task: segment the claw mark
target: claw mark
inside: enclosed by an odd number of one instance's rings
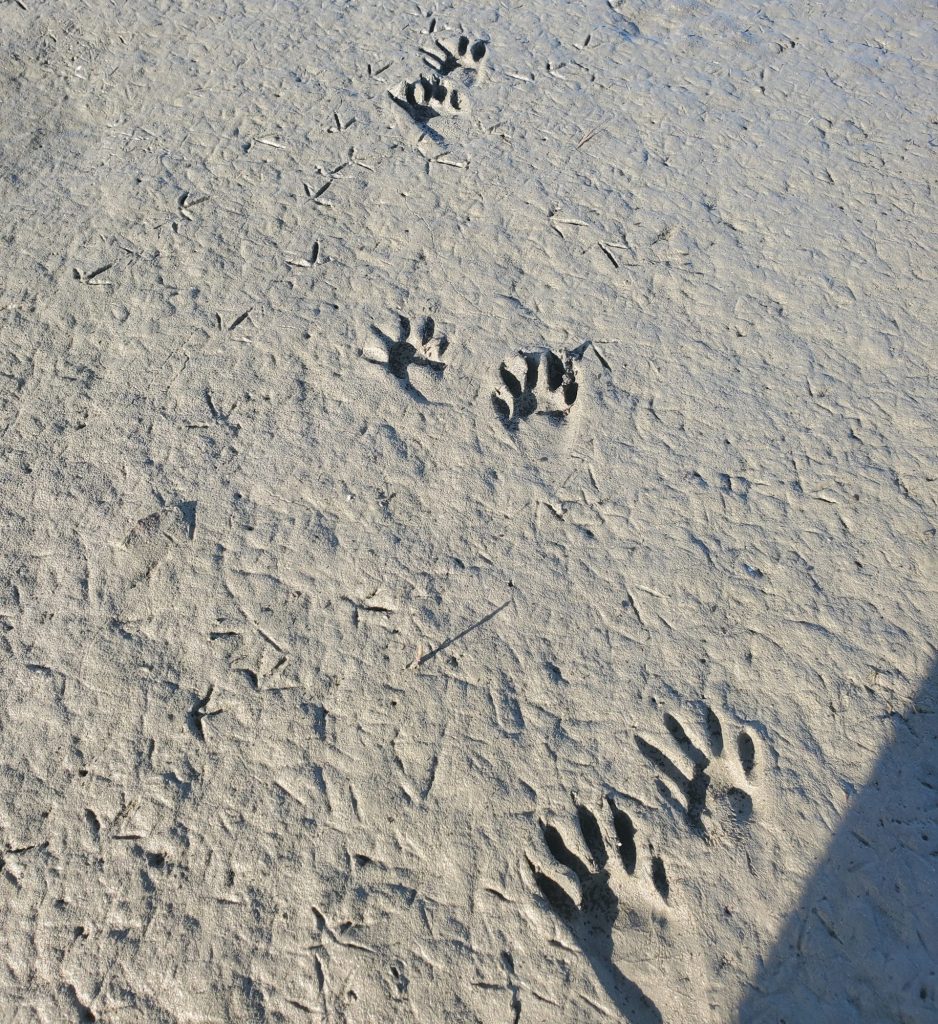
[[[654,886],[664,900],[667,901],[670,890],[664,863],[660,856],[654,855],[651,861],[651,873]]]
[[[610,796],[608,802],[610,807],[613,825],[621,861],[626,871],[630,876],[635,873],[637,862],[637,850],[635,841],[636,829],[629,815],[618,807]]]
[[[751,776],[754,772],[756,761],[755,745],[750,735],[744,731],[741,731],[737,739],[737,749],[739,758],[742,766],[747,777]]]

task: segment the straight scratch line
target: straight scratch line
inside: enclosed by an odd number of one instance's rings
[[[488,613],[475,623],[441,644],[417,660],[415,667],[419,667],[470,633],[488,622],[514,602],[514,596],[497,608]]]

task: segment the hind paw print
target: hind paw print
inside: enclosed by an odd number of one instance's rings
[[[561,421],[567,416],[577,397],[579,388],[573,355],[565,352],[560,356],[547,348],[534,351],[521,351],[518,356],[502,363],[499,373],[503,384],[492,395],[494,409],[509,429],[515,429],[521,421],[536,413]]]
[[[694,948],[679,938],[680,922],[672,922],[668,907],[670,885],[663,860],[648,847],[647,855],[637,840],[637,831],[630,816],[610,798],[606,799],[606,812],[599,816],[583,804],[576,805],[577,836],[571,843],[554,824],[540,822],[544,847],[552,862],[546,870],[528,857],[531,875],[548,908],[555,914],[582,950],[615,1007],[634,1024],[659,1024],[673,1007],[655,1004],[646,991],[667,992],[669,985],[663,983],[662,971],[671,971],[670,986],[688,994],[692,988],[687,963],[681,963],[682,949]],[[666,994],[661,1003],[672,1001]]]
[[[743,729],[738,732],[734,750],[727,751],[723,727],[717,715],[710,707],[705,707],[706,741],[694,740],[680,722],[670,713],[664,714],[664,723],[676,749],[672,756],[640,736],[635,737],[640,751],[659,772],[656,784],[663,797],[696,835],[706,838],[714,828],[722,828],[727,816],[720,817],[714,813],[714,807],[722,805],[728,812],[728,823],[731,829],[739,829],[748,825],[753,816],[754,806],[751,791],[757,775],[757,756],[755,743],[751,735]]]

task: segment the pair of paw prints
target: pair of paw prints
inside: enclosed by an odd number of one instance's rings
[[[500,371],[501,384],[491,397],[495,412],[509,430],[516,430],[523,421],[536,414],[558,423],[565,420],[577,398],[579,389],[578,364],[587,346],[583,345],[572,352],[557,353],[547,348],[521,352],[501,364]],[[383,350],[370,349],[360,352],[368,361],[385,367],[411,395],[420,401],[426,400],[412,378],[412,370],[425,370],[441,379],[447,366],[443,358],[450,344],[446,336],[438,333],[434,319],[429,316],[423,317],[416,332],[409,317],[399,315],[396,339],[374,324],[371,331],[382,342]]]
[[[542,850],[550,857],[548,869],[527,858],[533,880],[548,909],[559,919],[587,957],[612,1002],[630,1021],[662,1022],[662,1000],[670,1001],[667,993],[678,992],[696,970],[693,960],[675,954],[695,947],[678,934],[670,912],[671,888],[664,859],[650,844],[639,844],[633,819],[608,797],[605,830],[596,814],[584,804],[575,806],[579,836],[570,844],[555,825],[541,821]],[[705,708],[705,740],[695,740],[672,714],[664,714],[664,725],[674,744],[673,756],[642,737],[635,738],[640,751],[657,772],[655,781],[662,796],[691,835],[712,843],[720,833],[741,842],[754,819],[753,789],[759,769],[755,742],[749,732],[739,730],[734,747],[728,750],[723,726],[711,708]],[[649,963],[667,964],[682,977],[661,978],[649,973]],[[659,1004],[653,1002],[646,990],[658,992]],[[624,974],[619,964],[628,965],[631,976]],[[589,854],[584,859],[573,847]]]
[[[463,114],[468,108],[465,92],[459,87],[470,88],[481,72],[488,54],[488,43],[483,40],[472,41],[463,34],[454,45],[437,39],[434,43],[436,50],[423,49],[424,61],[433,74],[421,74],[417,79],[403,83],[397,90],[390,93],[392,99],[418,122],[425,122],[437,116]],[[453,81],[458,72],[459,81]]]

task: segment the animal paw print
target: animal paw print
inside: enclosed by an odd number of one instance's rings
[[[442,115],[458,115],[465,112],[464,102],[459,90],[453,87],[438,76],[429,76],[421,75],[419,79],[404,84],[402,97],[391,92],[392,98],[416,120],[423,121]]]
[[[174,550],[193,540],[196,527],[196,502],[185,501],[152,513],[139,520],[116,553],[116,569],[125,586],[135,586],[148,579],[158,564]]]
[[[575,807],[579,836],[570,844],[554,824],[540,822],[543,842],[553,862],[551,875],[527,857],[533,880],[549,908],[561,921],[587,957],[611,1001],[628,1020],[641,1024],[661,1024],[662,1012],[638,982],[625,975],[619,964],[627,965],[647,989],[667,990],[658,974],[669,963],[677,973],[681,971],[679,948],[694,948],[680,941],[667,913],[670,888],[664,861],[650,850],[646,859],[636,841],[637,831],[629,815],[608,797],[605,827],[592,809],[582,804]],[[553,875],[566,875],[568,885],[574,881],[579,891],[575,897]],[[674,977],[671,982],[676,988],[682,979]]]
[[[681,723],[670,713],[664,714],[664,724],[676,747],[674,758],[640,736],[635,737],[640,751],[660,773],[656,783],[661,795],[697,835],[708,838],[710,828],[721,827],[711,808],[722,803],[728,809],[731,827],[738,828],[748,825],[753,815],[754,806],[751,791],[757,772],[757,758],[755,742],[746,730],[738,731],[734,752],[727,752],[723,727],[718,716],[709,706],[705,708],[706,742],[694,741]]]
[[[379,358],[374,353],[362,352],[363,356],[371,362],[384,366],[404,387],[418,398],[424,401],[424,396],[419,392],[410,379],[411,369],[415,367],[427,369],[441,376],[447,366],[442,357],[449,345],[448,337],[437,334],[435,321],[429,316],[423,318],[418,335],[414,335],[410,319],[400,314],[398,336],[396,341],[376,326],[372,327],[373,332],[382,342],[385,349],[384,358]]]
[[[420,52],[424,54],[424,62],[437,74],[444,77],[450,75],[458,68],[477,73],[481,70],[488,54],[488,43],[482,39],[471,43],[467,36],[461,35],[454,47],[440,40],[433,40],[438,52],[422,48]]]
[[[573,354],[565,352],[560,356],[547,348],[534,351],[521,351],[518,356],[503,362],[499,370],[502,384],[494,393],[492,399],[495,410],[508,429],[516,429],[520,422],[535,413],[561,421],[566,417],[576,400],[579,388]]]

